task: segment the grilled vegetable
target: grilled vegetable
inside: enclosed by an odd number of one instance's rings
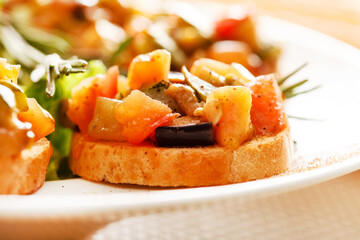
[[[159,101],[153,99],[147,96],[140,91],[134,90],[120,103],[115,106],[114,110],[114,114],[115,118],[123,128],[122,130],[122,134],[127,141],[134,144],[139,144],[152,134],[156,128],[163,125],[172,120],[180,114],[172,113],[172,110],[167,106]]]
[[[204,123],[187,125],[183,126],[167,126],[159,127],[155,129],[155,137],[157,146],[162,147],[188,147],[205,146],[214,145],[215,141],[214,140],[214,136],[212,124],[209,121]]]
[[[171,85],[170,83],[164,80],[163,80],[158,83],[146,89],[142,90],[145,94],[153,99],[160,101],[165,104],[175,112],[180,113],[182,116],[184,113],[180,107],[177,103],[172,97],[167,94],[167,90]]]
[[[114,110],[117,104],[122,103],[119,100],[101,97],[98,97],[96,103],[94,117],[89,125],[88,131],[88,135],[96,139],[109,140],[120,141],[124,141],[124,137],[123,137],[121,132],[124,127],[115,119],[114,114]]]
[[[106,75],[97,75],[97,76],[85,79],[82,81],[71,90],[71,98],[69,102],[67,113],[69,119],[79,126],[80,130],[85,133],[87,132],[89,124],[93,117],[95,108],[96,101],[97,97],[105,97],[112,98],[116,96],[117,90],[117,84],[119,72],[117,67],[112,67],[108,69],[108,70]]]
[[[28,110],[24,112],[20,112],[18,115],[19,120],[23,121],[24,122],[28,122],[32,124],[32,126],[31,130],[34,132],[35,136],[35,140],[38,140],[48,135],[54,131],[55,129],[55,122],[54,118],[50,115],[50,113],[43,109],[34,98],[28,98],[27,100],[29,105],[29,109]]]
[[[205,114],[210,122],[219,122],[214,127],[215,134],[217,143],[221,146],[224,146],[230,148],[237,148],[252,135],[252,129],[250,117],[251,101],[251,93],[248,88],[241,86],[232,87],[230,86],[226,86],[217,89],[208,96],[204,108]],[[210,112],[205,112],[208,110],[212,110],[215,108],[207,108],[207,105],[212,103],[212,101],[220,101],[222,114],[219,120],[217,115]]]
[[[17,78],[21,67],[19,66],[21,65],[14,65],[7,63],[7,59],[1,58],[0,59],[0,79],[12,81],[11,82],[17,83]]]
[[[244,82],[250,82],[251,80],[249,79],[236,68],[234,66],[218,61],[211,59],[206,58],[202,58],[196,61],[195,61],[191,68],[190,72],[195,75],[199,77],[202,70],[200,69],[205,68],[210,69],[217,73],[218,74],[225,77],[230,74]]]
[[[166,90],[166,94],[174,99],[175,99],[176,103],[180,106],[181,110],[188,116],[193,116],[194,111],[199,107],[200,107],[200,103],[199,103],[194,91],[191,87],[181,84],[173,84]]]
[[[16,108],[20,111],[26,111],[29,109],[25,93],[24,92],[20,87],[12,82],[5,80],[0,80],[0,85],[2,85],[9,88],[14,94],[15,99],[16,103]]]
[[[162,80],[167,80],[170,69],[171,56],[169,52],[163,49],[161,50],[156,50],[147,54],[143,54],[139,55],[133,59],[130,65],[129,70],[128,77],[129,85],[131,89],[139,89],[144,86],[160,82]]]
[[[226,85],[225,84],[225,77],[221,75],[209,68],[205,66],[200,66],[200,67],[196,69],[196,73],[192,72],[192,74],[193,74],[201,79],[206,81],[213,85],[218,87]]]
[[[203,101],[206,101],[207,96],[213,91],[217,88],[213,85],[205,81],[190,73],[184,65],[182,68],[183,75],[184,73],[186,83],[195,90],[197,94],[199,99]]]
[[[16,112],[16,102],[14,93],[8,88],[0,84],[0,151],[2,156],[13,156],[18,154],[32,142],[34,134],[30,129],[32,124],[22,122],[17,119]]]

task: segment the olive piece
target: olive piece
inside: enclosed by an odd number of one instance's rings
[[[183,126],[165,126],[159,127],[155,129],[155,138],[157,146],[162,147],[188,147],[205,146],[214,145],[215,141],[214,140],[214,136],[212,124],[213,123],[207,122],[204,123],[187,125]]]

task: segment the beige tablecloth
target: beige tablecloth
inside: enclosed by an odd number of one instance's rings
[[[166,239],[206,239],[211,240],[223,239],[236,240],[240,239],[271,240],[285,239],[290,240],[300,240],[304,239],[311,240],[351,240],[360,239],[360,171],[348,175],[303,189],[244,203],[232,202],[218,209],[210,208],[205,208],[177,211],[171,213],[157,214],[127,218],[109,225],[99,231],[88,238],[89,240],[112,239],[161,240]]]

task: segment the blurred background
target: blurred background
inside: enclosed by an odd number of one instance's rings
[[[291,21],[327,34],[360,48],[360,0],[270,0],[224,0],[216,2],[222,2],[228,4],[238,3],[242,2],[255,5],[258,12],[264,14]]]

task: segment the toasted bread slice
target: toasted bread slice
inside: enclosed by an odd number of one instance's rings
[[[259,137],[245,143],[235,150],[217,146],[189,148],[165,148],[153,146],[152,144],[132,145],[126,142],[116,142],[95,140],[79,133],[74,133],[72,144],[72,151],[69,164],[73,173],[91,181],[104,181],[112,183],[125,183],[152,186],[174,187],[183,186],[201,186],[218,185],[248,181],[269,177],[286,171],[291,153],[291,143],[289,135],[289,128],[273,136]]]
[[[52,148],[50,142],[46,138],[42,138],[33,144],[31,148],[23,150],[20,155],[11,158],[7,158],[0,156],[0,194],[29,194],[34,192],[43,185],[45,180],[45,176],[51,155],[52,155]]]

